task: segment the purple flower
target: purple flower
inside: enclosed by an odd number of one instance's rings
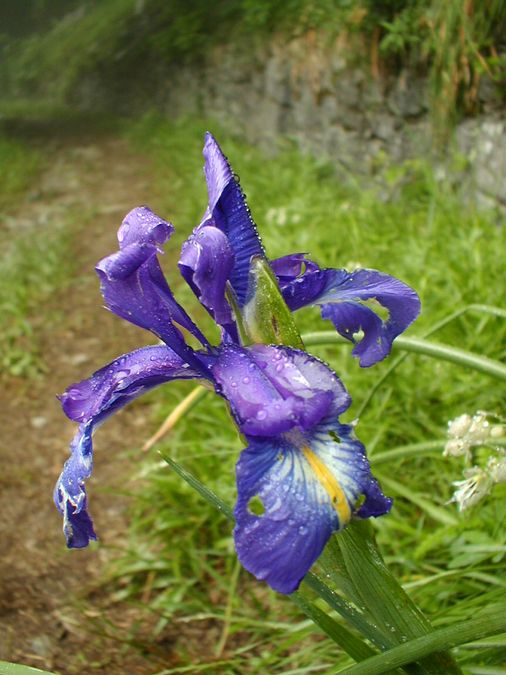
[[[352,403],[340,379],[326,364],[303,351],[286,346],[240,343],[236,314],[254,300],[250,279],[251,257],[266,256],[242,192],[227,161],[213,137],[207,133],[204,151],[209,203],[202,220],[183,246],[179,265],[182,275],[222,330],[222,344],[213,347],[175,299],[163,275],[157,257],[174,228],[145,207],[134,209],[124,220],[118,232],[119,250],[96,265],[107,308],[125,319],[154,333],[163,343],[123,355],[82,382],[73,385],[60,397],[65,414],[80,425],[71,444],[71,454],[55,487],[54,500],[64,519],[64,531],[69,547],[83,547],[96,537],[88,510],[84,483],[92,471],[92,436],[96,427],[114,412],[153,387],[175,379],[195,379],[206,383],[227,400],[234,418],[248,444],[238,460],[235,539],[238,556],[245,568],[280,592],[292,593],[323,549],[332,532],[341,529],[354,517],[378,516],[389,511],[392,501],[384,496],[370,470],[363,445],[355,438],[353,426],[340,423],[339,417]],[[373,270],[359,270],[351,274],[343,270],[322,269],[299,253],[270,262],[286,302],[292,311],[309,304],[321,304],[323,317],[331,320],[341,334],[351,339],[361,329],[365,336],[353,349],[363,366],[371,365],[389,353],[393,339],[413,321],[420,309],[417,294],[398,280]],[[375,299],[391,314],[385,323],[361,301]],[[191,333],[201,345],[197,350],[187,345],[180,327]],[[263,511],[255,514],[254,503]]]

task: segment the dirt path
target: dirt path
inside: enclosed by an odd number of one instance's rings
[[[159,669],[153,661],[146,660],[137,650],[106,638],[101,627],[98,635],[95,617],[111,613],[128,634],[136,617],[128,607],[111,606],[100,587],[100,576],[118,548],[124,546],[128,498],[114,494],[123,489],[131,468],[124,458],[125,451],[139,446],[150,430],[143,412],[117,415],[97,434],[94,477],[90,484],[92,514],[103,545],[84,550],[67,551],[61,530],[61,520],[51,501],[52,488],[68,452],[68,444],[75,426],[64,418],[55,395],[119,354],[147,342],[147,335],[103,310],[93,264],[116,248],[116,229],[125,213],[132,207],[149,201],[149,168],[119,140],[108,138],[79,146],[68,144],[52,147],[51,166],[36,187],[38,200],[24,203],[15,217],[35,224],[43,219],[66,218],[79,207],[96,212],[75,250],[81,275],[37,312],[33,322],[42,344],[49,373],[38,381],[4,381],[0,394],[1,456],[0,499],[0,659],[19,662],[63,673],[152,673]]]

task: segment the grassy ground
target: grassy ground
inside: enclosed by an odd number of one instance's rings
[[[306,250],[322,266],[371,267],[393,274],[415,287],[422,298],[423,314],[408,334],[421,336],[443,318],[473,303],[500,305],[504,295],[503,268],[498,252],[504,249],[505,230],[499,214],[475,212],[455,187],[439,182],[427,165],[412,163],[385,177],[390,183],[392,199],[382,202],[374,192],[338,184],[329,164],[304,157],[288,146],[270,160],[209,122],[184,121],[175,127],[148,117],[128,131],[130,142],[154,162],[157,177],[151,206],[178,227],[166,270],[181,302],[191,308],[200,325],[211,326],[188,290],[177,278],[174,260],[179,245],[199,220],[206,202],[201,153],[202,133],[210,124],[239,175],[270,257]],[[113,570],[123,585],[117,596],[142,602],[159,616],[159,629],[172,622],[195,626],[197,638],[178,645],[182,667],[163,672],[276,673],[328,672],[348,661],[331,642],[313,636],[313,628],[290,605],[237,567],[229,525],[153,455],[147,456],[139,472],[145,482],[133,516],[129,554]],[[439,626],[471,615],[501,600],[506,582],[503,569],[506,506],[502,487],[462,517],[449,502],[453,481],[462,479],[462,461],[443,459],[440,450],[427,449],[376,467],[386,492],[396,498],[393,513],[374,524],[383,554],[416,600]],[[447,421],[464,412],[480,410],[500,412],[500,397],[495,380],[458,366],[415,355],[406,358],[363,408],[376,382],[385,374],[394,359],[362,371],[345,347],[311,349],[328,360],[342,378],[355,401],[347,417],[352,420],[363,407],[357,432],[373,461],[381,452],[410,444],[444,440]],[[231,504],[234,500],[234,466],[241,444],[222,401],[209,397],[159,445]],[[497,359],[504,358],[504,321],[479,311],[468,311],[434,335],[436,340]],[[469,662],[469,673],[478,664],[498,665],[505,660],[506,640],[498,638],[494,642],[460,649],[457,656]],[[150,396],[157,404],[158,423],[192,387],[187,383],[165,387]],[[306,310],[297,317],[302,330],[330,327],[319,320],[317,310]]]

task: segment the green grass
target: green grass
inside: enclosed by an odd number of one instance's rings
[[[15,205],[20,196],[28,189],[44,164],[44,159],[41,152],[20,141],[10,139],[0,134],[0,212]]]
[[[393,198],[381,201],[373,190],[339,183],[328,163],[302,156],[288,144],[269,160],[210,121],[187,120],[173,126],[149,116],[132,127],[127,136],[136,149],[152,158],[157,176],[151,207],[176,224],[177,232],[167,249],[166,271],[179,300],[190,309],[199,324],[210,329],[211,324],[179,277],[174,264],[178,248],[202,215],[206,202],[201,153],[202,135],[207,126],[214,131],[238,174],[270,258],[296,251],[307,251],[321,266],[369,266],[400,277],[419,291],[424,312],[407,334],[420,336],[453,311],[474,303],[500,305],[504,297],[503,265],[498,252],[504,250],[506,229],[498,213],[478,213],[452,185],[440,183],[427,165],[413,161],[384,177]],[[175,649],[188,672],[245,673],[332,672],[350,661],[331,641],[322,639],[290,603],[240,570],[235,588],[236,565],[230,525],[152,454],[142,464],[138,474],[143,486],[138,492],[127,549],[113,571],[123,586],[117,597],[139,601],[149,590],[146,611],[156,613],[159,632],[168,624],[181,621],[181,638]],[[393,513],[374,522],[379,544],[391,568],[437,626],[474,616],[479,610],[502,601],[505,589],[504,550],[495,547],[504,541],[506,513],[504,485],[462,517],[449,502],[453,481],[461,479],[461,461],[445,459],[431,447],[378,466],[376,474],[385,481],[385,491],[396,498]],[[457,366],[410,354],[385,381],[362,412],[357,431],[371,458],[400,446],[444,439],[447,421],[464,412],[483,410],[500,412],[501,397],[494,379]],[[209,395],[159,446],[232,505],[235,499],[234,466],[242,444],[223,401]],[[504,358],[505,328],[502,319],[470,310],[436,333],[436,340],[497,359]],[[346,418],[352,420],[374,385],[390,367],[395,356],[371,369],[361,370],[346,345],[311,349],[329,362],[344,381],[355,402]],[[477,645],[459,648],[456,653],[471,668],[473,664],[497,665],[503,663],[506,641],[499,636],[490,647]],[[185,383],[166,386],[149,396],[157,404],[153,430],[192,387]],[[310,308],[296,314],[301,331],[329,328]],[[185,628],[187,624],[201,630],[202,649],[186,647]],[[213,663],[213,650],[223,629],[229,635],[219,663]],[[128,453],[132,462],[138,461],[138,449]],[[216,637],[206,642],[206,630]],[[162,672],[186,672],[170,668]]]

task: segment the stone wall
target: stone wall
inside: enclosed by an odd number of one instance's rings
[[[290,137],[305,151],[327,157],[342,176],[362,174],[366,180],[380,175],[385,165],[415,157],[428,156],[432,147],[426,78],[407,69],[397,74],[373,74],[368,53],[360,65],[350,64],[349,53],[357,53],[357,44],[351,46],[341,39],[327,45],[315,33],[288,42],[279,38],[268,45],[227,46],[212,50],[200,65],[174,66],[158,65],[155,72],[150,68],[149,81],[156,81],[156,98],[145,93],[136,97],[137,105],[155,105],[172,117],[192,113],[211,116],[231,126],[252,142],[271,150],[279,136]],[[483,115],[463,121],[457,129],[447,156],[460,152],[469,161],[459,178],[465,185],[465,192],[482,205],[506,208],[506,110],[495,87],[483,79],[479,94]],[[123,105],[132,111],[132,96]],[[114,93],[114,105],[118,106],[118,96]],[[439,169],[444,173],[444,160]],[[129,90],[119,83],[124,92]]]

